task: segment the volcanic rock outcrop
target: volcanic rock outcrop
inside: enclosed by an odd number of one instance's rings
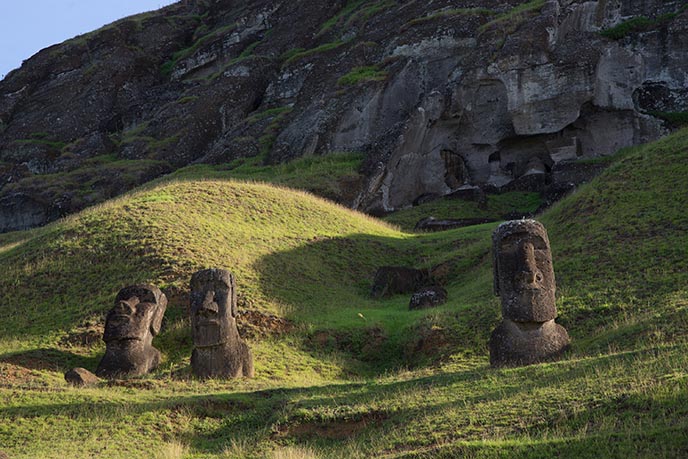
[[[493,233],[494,275],[494,291],[501,299],[503,321],[493,332],[490,339],[490,361],[493,366],[510,365],[526,365],[553,359],[557,357],[569,347],[570,341],[567,331],[555,322],[556,315],[555,296],[556,285],[547,230],[536,220],[519,220],[502,223]]]
[[[39,52],[0,81],[0,232],[39,225],[117,194],[174,169],[196,162],[223,163],[254,156],[270,165],[303,156],[355,150],[364,154],[356,189],[335,198],[351,206],[374,213],[404,208],[424,196],[443,196],[462,190],[540,189],[559,183],[555,170],[576,160],[610,154],[622,147],[652,140],[670,131],[688,110],[688,12],[683,1],[506,0],[409,2],[349,1],[198,0],[178,2],[156,12],[133,16]]]

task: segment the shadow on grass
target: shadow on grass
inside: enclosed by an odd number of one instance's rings
[[[426,235],[401,239],[359,234],[343,237],[321,238],[287,251],[272,253],[262,258],[254,265],[259,274],[260,290],[267,296],[288,307],[290,319],[305,326],[311,333],[303,344],[305,350],[324,352],[338,351],[361,361],[371,375],[378,375],[390,370],[418,363],[411,355],[419,337],[418,329],[428,316],[447,316],[447,326],[458,320],[457,328],[470,323],[471,334],[475,335],[477,330],[488,329],[492,321],[492,291],[487,285],[484,292],[466,294],[464,286],[476,282],[470,277],[486,256],[483,244],[476,244],[476,233],[488,239],[489,229],[482,228],[476,231],[450,231],[442,235]],[[451,286],[448,304],[437,308],[410,312],[408,306],[412,292],[379,300],[371,298],[370,293],[375,273],[379,267],[393,265],[428,269],[441,264],[446,265],[443,282]],[[482,304],[466,315],[466,301]],[[461,341],[449,333],[442,339],[456,344]],[[361,368],[346,368],[356,375]]]
[[[127,400],[119,390],[115,398],[109,393],[111,384],[103,381],[98,388],[85,391],[71,390],[59,393],[59,402],[3,407],[0,416],[8,419],[50,417],[57,413],[84,425],[104,419],[130,422],[132,418],[187,419],[178,438],[199,454],[220,454],[234,439],[250,445],[266,441],[307,443],[334,450],[342,446],[339,433],[348,431],[349,438],[365,443],[375,436],[391,443],[400,431],[416,440],[404,442],[387,457],[461,457],[461,453],[471,456],[504,457],[513,450],[515,457],[545,457],[547,453],[559,451],[570,458],[580,451],[586,452],[603,440],[613,443],[608,450],[611,458],[629,449],[637,438],[647,448],[653,438],[668,442],[659,444],[669,456],[688,447],[687,439],[665,438],[678,432],[677,427],[685,428],[688,417],[688,395],[685,391],[653,392],[625,392],[620,388],[610,395],[604,387],[586,387],[602,374],[618,377],[639,363],[649,365],[661,358],[674,359],[684,351],[685,346],[651,349],[523,368],[494,370],[485,365],[478,368],[399,380],[337,384],[305,388],[263,390],[245,393],[218,393],[206,395],[181,395],[147,392],[147,401],[134,394]],[[439,442],[423,432],[431,427],[422,420],[432,422],[443,441]],[[581,386],[575,390],[560,387],[569,383]],[[642,424],[652,428],[634,431]],[[562,390],[568,395],[562,398],[558,396]]]
[[[76,367],[82,367],[94,372],[99,361],[102,356],[88,356],[80,355],[65,351],[47,348],[25,351],[0,355],[0,363],[6,363],[22,367],[31,370],[43,370],[59,372],[64,372]]]

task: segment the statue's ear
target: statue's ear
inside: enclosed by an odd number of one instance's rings
[[[229,296],[231,316],[234,318],[236,318],[238,314],[238,301],[236,283],[235,279],[233,274],[230,274],[230,283],[229,281],[230,292]]]
[[[165,311],[166,311],[167,299],[163,292],[161,294],[156,305],[151,322],[150,329],[151,333],[155,336],[160,332]]]
[[[492,253],[493,251],[493,282],[494,292],[496,296],[500,296],[499,273],[497,249],[493,243]]]

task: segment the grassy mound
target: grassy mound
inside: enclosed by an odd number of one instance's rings
[[[490,369],[485,342],[499,318],[498,301],[491,293],[490,224],[441,233],[413,235],[306,194],[265,185],[219,179],[161,182],[37,231],[0,235],[0,446],[13,457],[256,457],[389,457],[679,457],[688,453],[688,228],[686,181],[688,175],[688,129],[659,142],[620,153],[606,172],[540,217],[549,231],[558,283],[559,322],[566,326],[573,339],[573,350],[560,362],[515,369]],[[184,300],[190,273],[204,267],[227,267],[237,275],[242,310],[287,318],[293,326],[289,330],[250,336],[258,373],[255,380],[199,382],[189,376],[190,334]],[[104,346],[79,339],[98,329],[119,287],[136,282],[151,282],[163,288],[171,299],[163,332],[154,343],[165,354],[163,366],[148,377],[78,390],[65,386],[61,373],[76,364],[94,369]],[[367,297],[375,267],[386,264],[434,267],[447,279],[450,303],[432,311],[408,312],[406,295],[376,302]]]

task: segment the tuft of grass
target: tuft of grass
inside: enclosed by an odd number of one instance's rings
[[[173,53],[169,60],[163,63],[161,67],[161,74],[166,77],[170,75],[179,62],[191,56],[206,44],[214,39],[235,29],[237,24],[230,24],[218,28],[206,34],[199,38],[192,44],[188,47],[177,51]]]
[[[410,20],[403,26],[406,28],[422,24],[456,16],[469,16],[473,15],[486,16],[496,15],[495,11],[485,8],[449,8],[421,17]]]
[[[18,145],[39,145],[46,146],[54,150],[61,150],[67,146],[66,142],[55,140],[51,140],[48,133],[39,132],[37,133],[31,133],[30,138],[24,139],[16,139],[12,141],[13,144]]]
[[[200,97],[196,96],[184,96],[177,100],[176,103],[181,104],[186,104],[194,101],[198,99]]]
[[[337,84],[344,86],[351,86],[366,82],[377,81],[385,81],[388,75],[388,71],[380,70],[377,64],[373,66],[368,66],[356,67],[346,74],[339,78]]]
[[[318,459],[321,457],[312,449],[307,447],[291,446],[280,448],[273,450],[268,456],[268,459]]]
[[[267,118],[273,117],[277,117],[285,115],[291,112],[293,108],[289,106],[282,106],[269,109],[256,113],[250,115],[246,118],[246,122],[250,125],[254,124]]]
[[[187,455],[189,451],[189,447],[183,443],[175,442],[167,443],[152,453],[153,459],[182,459]]]
[[[324,23],[319,31],[316,36],[318,37],[323,35],[329,31],[341,21],[350,15],[366,1],[364,0],[349,0],[339,12]]]
[[[381,0],[367,5],[354,12],[347,20],[344,27],[349,28],[355,24],[365,24],[370,18],[375,16],[396,6],[396,2],[393,0]]]
[[[247,123],[250,125],[266,119],[273,118],[270,122],[264,129],[261,136],[258,138],[259,156],[253,161],[264,161],[270,152],[286,118],[294,109],[290,106],[285,106],[266,110],[262,112],[254,114],[247,118]]]
[[[657,118],[659,118],[669,122],[670,123],[677,126],[680,126],[688,124],[688,112],[669,112],[655,111],[651,111],[647,113]]]
[[[491,21],[479,27],[479,31],[484,32],[497,26],[503,27],[511,31],[515,30],[528,16],[538,13],[545,4],[545,0],[532,0],[516,6],[503,13],[495,15]]]
[[[299,48],[294,49],[287,52],[282,55],[283,65],[290,65],[304,58],[317,54],[329,51],[338,48],[347,42],[339,40],[334,42],[326,43],[314,48],[306,50]]]
[[[619,40],[630,34],[655,29],[670,22],[682,12],[688,10],[688,5],[683,5],[677,12],[664,14],[653,18],[649,18],[645,16],[638,16],[627,20],[613,27],[600,31],[601,36],[614,40]]]
[[[639,16],[623,22],[611,28],[606,29],[600,32],[601,36],[615,40],[618,40],[633,32],[636,32],[645,29],[654,24],[654,21],[644,16]]]

